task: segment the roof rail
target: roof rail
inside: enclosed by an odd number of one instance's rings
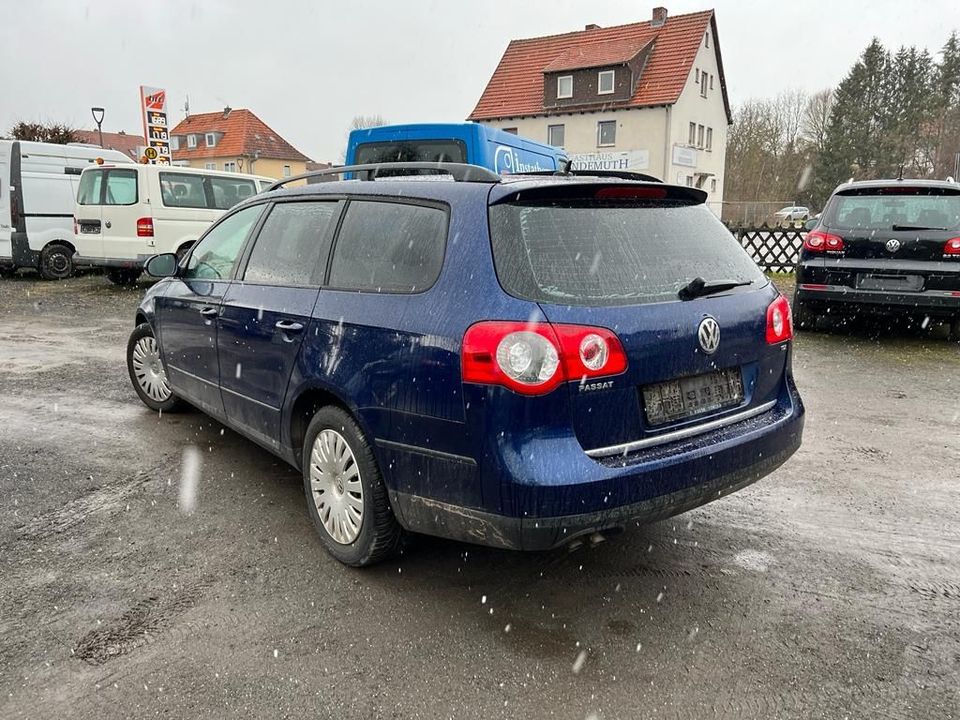
[[[375,180],[380,172],[402,170],[433,171],[439,174],[451,175],[456,182],[500,182],[501,177],[489,169],[480,166],[461,163],[437,162],[393,162],[345,166],[312,171],[279,180],[269,187],[267,191],[278,189],[291,182],[316,177],[332,175],[342,175],[348,173],[357,173],[360,180],[369,181]]]
[[[570,170],[544,171],[539,171],[516,173],[516,175],[539,176],[562,176],[585,177],[616,178],[639,181],[663,183],[661,179],[651,175],[636,172],[615,170]]]

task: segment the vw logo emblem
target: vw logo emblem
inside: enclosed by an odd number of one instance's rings
[[[698,329],[698,338],[700,346],[706,354],[712,354],[718,349],[720,340],[720,326],[714,318],[707,316],[700,323]]]
[[[885,245],[887,251],[894,253],[900,249],[901,245],[900,241],[894,238],[887,241]]]

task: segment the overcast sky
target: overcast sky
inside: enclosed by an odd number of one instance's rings
[[[192,113],[220,110],[224,105],[249,108],[304,153],[317,160],[340,160],[350,120],[357,115],[381,114],[389,122],[460,121],[472,110],[510,39],[574,31],[591,22],[606,26],[648,20],[654,3],[622,0],[433,1],[417,0],[318,2],[206,0],[146,2],[14,0],[5,4],[0,28],[0,131],[6,131],[18,120],[62,121],[80,128],[93,127],[89,107],[105,106],[104,130],[142,132],[138,104],[138,85],[166,87],[172,123],[183,118],[182,106],[188,95]],[[807,2],[800,0],[676,0],[665,3],[671,15],[715,7],[728,88],[733,103],[795,87],[812,92],[837,83],[873,35],[889,46],[917,44],[939,52],[951,29],[960,27],[959,0],[834,0]]]

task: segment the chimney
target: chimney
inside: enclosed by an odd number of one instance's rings
[[[228,105],[224,108],[223,113],[223,118],[227,118],[233,109]]]
[[[592,24],[588,24],[585,26],[585,30],[589,31],[590,30],[600,29],[600,26],[597,24],[590,23]]]
[[[665,23],[667,19],[667,8],[663,7],[655,7],[652,12],[651,27],[662,27]]]

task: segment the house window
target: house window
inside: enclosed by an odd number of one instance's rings
[[[216,133],[205,133],[205,143],[207,147],[215,147],[216,143]]]
[[[601,121],[597,123],[597,144],[599,147],[616,145],[616,121]]]
[[[695,83],[699,83],[700,81],[700,71],[698,67],[696,70],[695,68]]]
[[[282,169],[282,173],[283,177],[288,178],[286,177],[291,177],[291,166],[289,165],[284,165]]]
[[[179,144],[179,136],[170,136],[170,147],[171,151],[177,151],[180,149]]]
[[[192,149],[197,147],[197,136],[193,134],[187,135],[187,147]]]
[[[704,137],[705,129],[702,124],[698,125],[697,142],[697,148],[704,148]]]
[[[510,134],[517,135],[518,133],[518,128],[514,127],[510,127],[508,128],[503,128],[503,132],[505,132]]]
[[[598,94],[610,94],[614,93],[615,75],[615,71],[609,70],[611,71],[600,71],[598,74]]]
[[[547,129],[547,141],[549,145],[557,147],[563,147],[565,139],[565,127],[562,123],[558,125],[549,125]]]
[[[710,126],[706,130],[706,142],[705,146],[707,151],[712,151],[713,130]]]
[[[573,76],[567,75],[569,76],[562,76],[557,78],[557,99],[572,98],[573,94]]]
[[[214,162],[206,162],[204,166],[206,170],[216,170],[216,163]]]
[[[710,73],[709,80],[709,86],[710,90],[714,90],[714,76]]]
[[[696,139],[696,123],[690,121],[689,125],[688,144],[691,146],[695,145]]]
[[[237,169],[236,162],[232,161],[230,162],[224,162],[224,171],[229,172],[236,172]]]
[[[694,177],[691,175],[687,175],[685,179],[685,182],[687,186],[692,187],[694,186]]]
[[[714,177],[714,179],[711,179],[711,193],[715,193],[717,189],[717,181]]]
[[[710,34],[708,30],[705,35],[705,47],[708,48],[710,47]]]
[[[708,77],[707,73],[701,73],[700,84],[700,91],[701,97],[707,97]]]

